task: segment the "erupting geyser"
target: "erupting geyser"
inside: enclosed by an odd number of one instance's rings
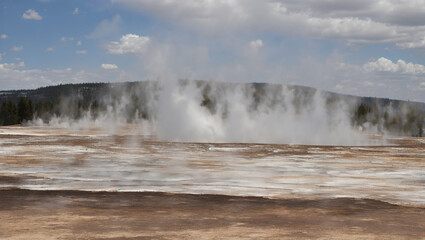
[[[130,122],[136,123],[142,127],[154,129],[157,139],[167,141],[202,142],[234,142],[331,145],[368,145],[373,143],[368,137],[358,131],[352,124],[351,117],[353,102],[333,97],[328,93],[309,88],[269,84],[242,84],[199,81],[182,80],[165,82],[146,82],[131,88],[122,87],[109,89],[99,96],[99,102],[104,107],[102,111],[91,107],[82,113],[80,118],[73,119],[66,115],[60,115],[44,121],[37,119],[32,122],[39,125],[45,122],[54,126],[64,126],[83,127],[94,126],[114,129],[120,125]]]

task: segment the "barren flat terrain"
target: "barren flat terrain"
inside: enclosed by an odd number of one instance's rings
[[[308,239],[312,238],[335,239],[414,239],[423,238],[425,230],[425,140],[420,138],[396,138],[370,146],[317,146],[277,144],[212,143],[190,143],[157,141],[149,131],[128,126],[118,130],[49,128],[45,127],[23,127],[13,126],[0,128],[0,220],[0,238],[10,239],[83,238],[111,239],[116,238],[267,238]]]
[[[313,200],[301,199],[271,199],[256,197],[239,197],[219,195],[198,195],[155,193],[100,192],[7,190],[1,191],[0,212],[0,238],[5,239],[172,239],[220,239],[224,238],[235,239],[313,239],[317,238],[326,239],[419,239],[424,238],[425,226],[425,208],[399,206],[375,200],[346,198]]]

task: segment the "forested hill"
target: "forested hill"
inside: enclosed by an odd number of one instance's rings
[[[20,97],[24,97],[30,99],[34,102],[43,101],[58,101],[60,98],[73,96],[78,95],[87,101],[90,101],[100,94],[99,93],[111,84],[105,83],[84,83],[82,84],[68,84],[44,87],[39,88],[30,90],[22,90],[0,91],[0,103],[5,100],[10,100],[16,103],[18,102]]]
[[[71,84],[64,84],[53,86],[44,87],[28,90],[18,90],[0,91],[0,104],[6,100],[10,100],[16,104],[18,103],[20,97],[25,97],[28,101],[30,98],[34,104],[40,101],[46,102],[51,101],[55,102],[63,98],[77,97],[85,103],[89,103],[103,95],[107,91],[114,88],[127,89],[131,89],[135,87],[143,87],[149,82],[126,82],[124,83],[93,83]],[[390,104],[395,107],[403,105],[411,106],[423,113],[425,113],[425,103],[397,100],[385,98],[363,97],[326,92],[330,99],[342,99],[353,102],[354,101],[359,104],[363,104],[371,107],[377,104],[381,106],[386,106]],[[295,90],[295,91],[307,93],[316,91],[316,89],[308,87],[295,85],[292,85],[288,87]],[[261,89],[271,84],[263,83],[254,83],[253,86],[257,89]]]
[[[159,89],[158,83],[144,82],[108,83],[97,83],[69,84],[45,87],[31,90],[0,91],[0,125],[8,125],[17,124],[37,118],[47,122],[54,116],[63,116],[73,119],[77,119],[88,116],[95,118],[100,114],[119,108],[119,114],[130,122],[137,118],[152,119],[155,112],[151,103]],[[425,103],[366,97],[360,97],[327,92],[323,92],[328,109],[339,107],[334,104],[342,101],[350,104],[350,110],[352,125],[363,126],[375,126],[379,130],[388,130],[400,134],[418,136],[422,136],[425,114]],[[276,102],[281,101],[279,89],[283,89],[284,85],[261,83],[232,83],[179,80],[180,86],[185,86],[190,82],[195,84],[203,96],[199,104],[214,113],[217,96],[211,96],[212,88],[224,89],[235,86],[250,89],[249,93],[253,101],[252,110],[271,98]],[[309,87],[292,85],[285,85],[288,90],[295,96],[294,104],[303,104],[307,101],[315,101],[312,97],[317,90]]]

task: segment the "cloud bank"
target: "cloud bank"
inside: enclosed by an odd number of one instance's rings
[[[405,74],[425,74],[425,66],[420,64],[415,64],[411,62],[407,63],[403,60],[400,59],[396,62],[395,63],[388,59],[383,57],[381,57],[376,61],[372,61],[367,63],[363,65],[363,67],[366,71],[371,72],[375,71],[382,72],[407,73]]]
[[[412,1],[390,0],[368,1],[362,0],[351,3],[342,0],[318,1],[268,0],[264,1],[248,0],[222,0],[218,1],[176,0],[113,0],[111,1],[133,10],[149,14],[179,25],[207,34],[218,35],[226,35],[233,32],[266,32],[285,35],[307,35],[314,38],[323,39],[341,39],[351,44],[366,43],[394,43],[397,47],[405,49],[424,48],[425,19],[421,16],[425,15],[425,5],[423,1]]]

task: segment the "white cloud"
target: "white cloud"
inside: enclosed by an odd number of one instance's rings
[[[72,14],[75,15],[79,14],[79,8],[75,8]]]
[[[9,36],[5,34],[1,34],[0,37],[0,39],[7,39],[8,37]]]
[[[141,36],[134,34],[127,34],[123,36],[122,36],[120,40],[120,42],[113,41],[108,44],[105,45],[105,47],[108,51],[108,53],[112,54],[116,54],[120,55],[125,54],[136,54],[145,52],[148,44],[149,44],[150,40],[150,38],[145,36]]]
[[[50,52],[55,50],[54,49],[53,47],[52,47],[50,47],[45,50]]]
[[[78,50],[74,53],[79,54],[87,54],[87,51],[85,50]]]
[[[373,61],[366,63],[363,65],[363,69],[368,72],[391,72],[395,73],[416,74],[424,74],[425,72],[425,66],[420,64],[415,64],[411,62],[407,63],[403,60],[399,59],[397,62],[393,62],[386,58],[382,57],[377,60],[378,61]]]
[[[294,70],[289,69],[289,71],[295,71],[294,75],[296,84],[305,85],[322,89],[336,91],[340,93],[352,95],[372,97],[380,97],[394,99],[400,99],[404,100],[413,99],[425,102],[425,95],[420,92],[415,90],[420,82],[425,82],[425,74],[419,74],[417,69],[417,74],[408,74],[409,70],[403,70],[402,66],[399,69],[386,66],[381,66],[383,70],[391,70],[389,71],[380,71],[376,68],[371,68],[368,63],[361,65],[355,65],[347,63],[340,67],[335,67],[344,60],[331,61],[329,65],[326,60],[318,58],[314,64],[304,62],[298,66],[292,67]],[[310,69],[306,73],[305,69]],[[398,63],[394,63],[390,61],[393,65]],[[320,61],[324,61],[322,64]]]
[[[105,19],[99,23],[91,34],[86,37],[90,38],[94,38],[96,39],[101,38],[105,38],[117,35],[119,34],[119,30],[122,23],[122,19],[121,19],[120,15],[115,15],[112,20]]]
[[[83,45],[82,44],[82,42],[81,41],[77,41],[76,45],[79,46]]]
[[[118,69],[118,66],[114,64],[101,64],[101,66],[103,69],[110,70]]]
[[[17,51],[15,52],[22,51],[23,50],[23,46],[14,46],[10,49],[13,51]]]
[[[250,42],[250,47],[256,49],[257,49],[263,46],[264,45],[261,39],[258,39]]]
[[[7,69],[11,70],[14,69],[21,68],[25,67],[25,63],[24,62],[21,62],[17,63],[6,63],[0,64],[0,70],[9,70]]]
[[[74,39],[74,37],[67,37],[69,38],[65,37],[61,37],[60,40],[60,41],[64,42],[69,41],[73,41]]]
[[[39,15],[39,13],[32,9],[29,9],[23,13],[22,17],[23,19],[34,20],[42,20],[42,16]]]
[[[425,49],[425,38],[421,38],[423,39],[413,39],[413,41],[409,41],[398,43],[397,42],[396,46],[402,49]]]
[[[421,0],[415,1],[393,0],[379,0],[375,1],[361,0],[348,2],[344,0],[328,0],[324,1],[306,0],[302,1],[286,0],[270,0],[266,1],[248,0],[219,0],[215,1],[181,0],[113,0],[111,1],[141,12],[152,14],[167,21],[205,33],[225,36],[232,33],[245,32],[270,32],[283,35],[292,34],[303,36],[307,35],[314,38],[335,39],[342,39],[350,43],[393,43],[402,48],[412,48],[423,47],[425,31],[425,2]]]

